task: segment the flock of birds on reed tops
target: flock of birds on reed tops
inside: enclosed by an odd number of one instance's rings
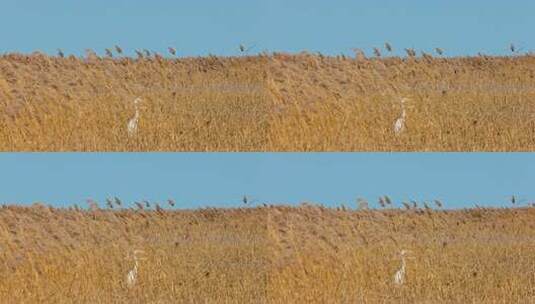
[[[134,51],[139,58],[162,57],[157,51],[150,51],[147,49],[135,49]],[[105,48],[105,53],[108,58],[113,58],[114,54],[113,49],[119,55],[123,55],[123,50],[120,46],[116,45],[112,48]],[[248,54],[257,45],[248,46],[240,43],[238,49],[241,54]],[[512,43],[508,45],[508,50],[514,55],[519,55],[523,48],[521,48]],[[353,51],[357,59],[366,58],[365,52],[359,48],[352,48]],[[408,57],[413,58],[417,56],[417,51],[412,48],[405,48],[404,50]],[[91,49],[85,49],[86,58],[99,58],[95,51]],[[377,57],[383,57],[380,48],[374,47],[372,48],[373,54]],[[178,56],[176,47],[168,47],[167,50],[172,56]],[[445,52],[442,48],[437,47],[433,49],[438,56],[443,56]],[[389,53],[393,53],[393,47],[388,42],[384,43],[384,47]],[[62,49],[57,49],[57,56],[64,59],[65,55]],[[428,53],[421,51],[421,55],[424,57],[430,57]],[[478,53],[480,56],[484,54]]]

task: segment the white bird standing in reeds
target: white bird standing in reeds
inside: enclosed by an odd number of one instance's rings
[[[135,136],[137,132],[138,123],[140,114],[139,113],[139,104],[141,101],[141,97],[140,99],[139,97],[134,100],[135,114],[128,122],[127,127],[128,135],[131,137]]]
[[[401,266],[399,270],[395,273],[394,278],[394,283],[399,286],[403,285],[405,281],[406,265],[405,257],[408,251],[407,250],[403,250],[400,252],[401,260]]]
[[[134,267],[127,273],[126,280],[127,286],[130,288],[134,287],[134,284],[135,286],[137,280],[138,270],[139,264],[137,254],[143,252],[140,250],[134,250],[133,254],[134,262]]]
[[[402,134],[400,133],[403,132],[405,128],[405,124],[406,114],[405,103],[407,100],[407,98],[402,98],[401,101],[401,106],[402,112],[400,117],[395,121],[394,126],[394,131],[396,135]]]

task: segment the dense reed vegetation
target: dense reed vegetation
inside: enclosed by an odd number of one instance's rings
[[[141,205],[135,208],[114,207],[100,210],[95,204],[90,210],[53,208],[42,205],[27,207],[3,206],[0,210],[0,294],[3,303],[93,303],[101,301],[127,303],[371,303],[529,303],[535,301],[533,287],[535,283],[535,208],[495,209],[478,208],[453,211],[420,208],[398,209],[387,206],[384,210],[355,210],[344,207],[335,209],[307,204],[298,207],[272,206],[230,209],[171,210],[160,207],[147,209]],[[407,250],[406,271],[403,284],[395,284],[393,277],[400,267],[400,250]],[[133,253],[139,250],[139,266],[135,283],[127,286],[126,275],[134,266]]]
[[[334,57],[305,53],[292,55],[279,53],[239,57],[164,58],[158,55],[145,56],[135,59],[124,57],[53,57],[37,53],[32,55],[11,54],[0,56],[0,150],[5,151],[531,151],[535,150],[535,57],[531,55],[504,57],[483,56],[456,58],[433,57],[429,55],[401,57]],[[135,134],[128,136],[127,124],[137,110],[134,102],[138,97],[141,101],[138,108],[139,116]],[[406,114],[402,132],[394,133],[393,125],[404,109]],[[403,108],[400,101],[407,99]]]

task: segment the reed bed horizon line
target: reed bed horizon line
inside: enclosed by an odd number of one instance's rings
[[[19,208],[23,209],[30,208],[45,208],[61,211],[78,211],[83,212],[104,211],[121,212],[125,211],[152,212],[164,212],[168,211],[187,212],[193,212],[205,210],[218,210],[222,211],[243,210],[250,210],[266,208],[293,208],[310,207],[342,211],[373,211],[441,211],[446,211],[451,212],[475,210],[499,210],[533,208],[535,207],[535,201],[524,200],[520,202],[509,199],[504,201],[502,205],[493,204],[489,205],[482,204],[481,202],[454,207],[449,205],[442,200],[429,200],[425,201],[409,200],[403,200],[398,202],[394,202],[389,198],[390,203],[382,202],[383,197],[379,197],[378,203],[372,203],[359,197],[354,203],[325,204],[313,201],[304,201],[297,203],[271,202],[266,201],[262,202],[251,202],[221,207],[216,204],[197,205],[187,207],[188,204],[178,203],[174,200],[162,201],[158,201],[140,200],[129,202],[122,200],[115,201],[111,200],[105,200],[101,202],[91,199],[82,204],[73,203],[71,204],[56,204],[39,201],[31,203],[0,202],[0,208]]]
[[[304,49],[300,51],[271,50],[266,50],[251,52],[256,46],[247,46],[240,44],[236,50],[236,54],[221,55],[209,53],[203,55],[197,54],[188,55],[184,53],[180,53],[176,47],[170,46],[165,50],[150,50],[146,48],[133,48],[127,53],[125,48],[118,45],[100,50],[101,51],[90,48],[86,48],[83,52],[78,52],[78,55],[65,53],[62,48],[58,48],[54,51],[45,52],[38,50],[26,52],[22,52],[14,50],[6,51],[0,55],[24,55],[28,56],[41,55],[62,58],[78,58],[115,59],[128,58],[132,59],[169,58],[179,59],[184,58],[213,57],[229,57],[266,56],[280,54],[314,54],[327,57],[348,56],[349,53],[353,53],[356,58],[364,56],[366,58],[404,57],[408,58],[421,57],[430,57],[434,56],[446,58],[477,57],[506,57],[521,56],[525,55],[530,56],[535,55],[535,50],[525,50],[522,48],[517,48],[514,43],[510,43],[502,53],[485,53],[481,51],[475,53],[462,55],[458,54],[454,55],[450,55],[441,47],[436,47],[426,50],[418,50],[414,48],[394,48],[389,42],[385,42],[382,46],[377,47],[359,48],[352,48],[345,51],[324,53],[317,51],[313,51]]]

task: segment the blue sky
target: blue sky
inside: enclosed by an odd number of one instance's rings
[[[105,48],[118,44],[131,54],[135,48],[143,48],[163,52],[170,46],[177,47],[180,56],[203,55],[210,53],[222,55],[234,55],[238,53],[238,45],[256,46],[251,52],[272,51],[318,51],[329,54],[350,53],[352,48],[362,48],[370,52],[371,47],[380,46],[386,41],[390,42],[398,52],[407,47],[429,51],[436,47],[443,47],[449,55],[465,55],[480,52],[492,54],[504,54],[508,52],[508,44],[513,43],[525,51],[535,51],[535,39],[533,33],[535,26],[535,2],[522,0],[421,1],[369,0],[358,1],[342,0],[334,1],[312,0],[231,0],[223,1],[209,0],[187,1],[155,0],[150,1],[132,0],[103,0],[81,1],[59,0],[50,1],[34,0],[5,0],[0,4],[0,52],[17,51],[26,53],[37,50],[55,54],[57,48],[61,48],[67,53],[82,54],[86,48],[92,48],[101,53]]]
[[[161,201],[172,198],[178,202],[181,208],[191,208],[205,206],[239,206],[243,194],[261,202],[296,204],[303,201],[312,201],[334,206],[342,202],[354,207],[356,198],[362,196],[375,204],[380,195],[388,195],[397,202],[410,199],[421,200],[441,199],[448,208],[468,207],[477,204],[484,206],[508,206],[509,197],[514,194],[524,205],[535,200],[535,154],[499,153],[461,153],[457,154],[439,153],[325,153],[176,153],[163,154],[155,153],[74,153],[70,154],[52,153],[37,154],[14,153],[0,155],[0,203],[29,203],[41,201],[57,206],[64,206],[76,203],[83,205],[88,197],[102,202],[107,196],[117,196],[126,201],[142,200]]]

